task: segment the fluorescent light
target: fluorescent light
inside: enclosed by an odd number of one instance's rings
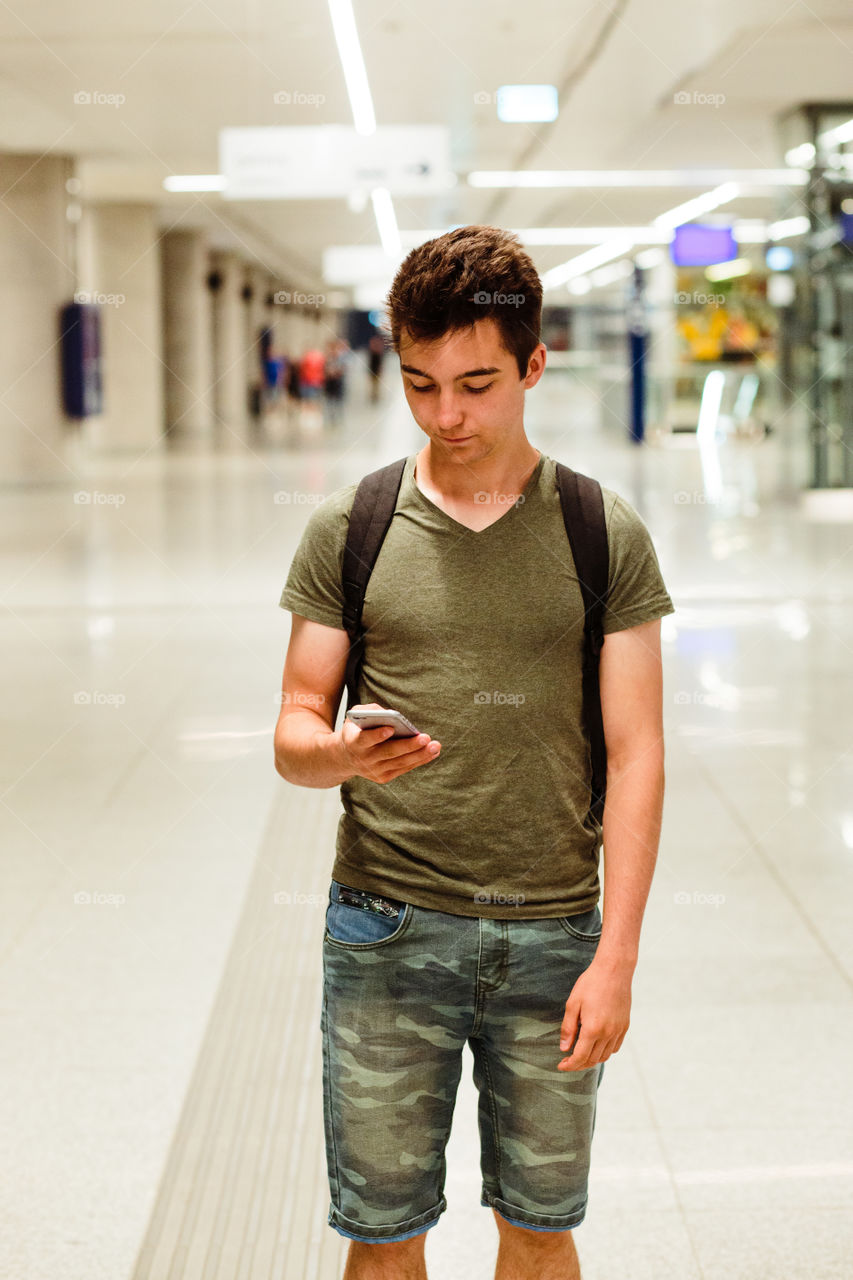
[[[634,267],[631,259],[623,258],[616,262],[602,267],[592,272],[590,279],[594,288],[603,287],[633,274]]]
[[[592,286],[589,277],[585,276],[580,276],[569,281],[567,287],[570,293],[574,295],[581,296],[591,291]]]
[[[655,226],[673,229],[704,213],[709,212],[737,197],[740,188],[733,182],[727,182],[704,194],[681,204],[656,217],[653,221]]]
[[[831,147],[840,145],[853,140],[853,118],[822,133],[819,137],[819,142],[825,147]]]
[[[374,108],[354,15],[351,0],[329,0],[329,9],[336,41],[340,57],[356,130],[361,135],[373,134],[376,129]]]
[[[791,149],[785,153],[785,160],[787,164],[796,167],[808,167],[813,163],[816,153],[816,149],[812,143],[806,142]]]
[[[768,238],[769,228],[766,221],[754,219],[736,219],[732,228],[735,238],[739,244],[764,244]]]
[[[391,195],[387,188],[374,188],[371,193],[374,213],[381,242],[384,252],[390,256],[399,256],[402,251],[401,240]]]
[[[747,274],[753,269],[749,259],[739,258],[727,262],[711,265],[705,268],[705,275],[708,280],[714,282],[737,277]]]
[[[518,228],[512,229],[512,233],[518,236],[524,244],[531,246],[576,246],[595,245],[621,237],[629,237],[636,243],[668,245],[670,238],[668,231],[653,227],[628,227],[624,226],[590,227]],[[447,233],[453,227],[445,227],[436,229],[418,230],[401,230],[400,234],[403,245],[410,249]]]
[[[624,226],[592,227],[532,227],[511,229],[513,233],[527,246],[594,246],[622,238],[629,238],[636,245],[669,245],[671,238],[671,229],[663,226],[628,227]],[[735,237],[740,244],[763,244],[771,237],[772,225],[759,219],[735,219],[733,226]],[[446,233],[450,227],[422,230],[400,230],[402,245],[408,250]],[[798,225],[784,234],[798,234],[799,219],[790,220]],[[788,226],[787,222],[773,225]],[[648,249],[649,254],[656,251]]]
[[[605,241],[620,237],[629,237],[637,243],[668,244],[670,237],[667,232],[655,227],[629,227],[623,226],[591,227],[552,227],[516,228],[511,231],[526,244],[533,246],[568,246],[597,245]],[[404,244],[413,247],[440,236],[455,228],[445,227],[431,230],[401,230],[400,234]]]
[[[585,274],[592,269],[624,254],[632,248],[634,242],[629,238],[623,238],[597,246],[544,273],[541,278],[543,290],[550,290],[559,286],[578,276]]]
[[[668,227],[648,226],[642,227],[612,226],[606,227],[549,228],[517,228],[512,231],[528,246],[577,245],[597,244],[622,236],[630,236],[636,244],[667,245],[672,237]],[[739,243],[764,243],[768,237],[768,223],[760,219],[734,219],[734,233]],[[413,237],[422,233],[402,232],[404,239]],[[428,233],[423,233],[423,239],[429,238]]]
[[[808,217],[803,215],[777,221],[771,224],[768,230],[768,239],[777,240],[805,234],[810,230],[810,221]]]
[[[218,174],[210,174],[206,175],[176,175],[163,179],[163,185],[164,189],[171,192],[221,191],[225,189],[225,176]]]
[[[669,242],[669,237],[666,232],[654,227],[615,227],[520,228],[513,231],[525,244],[542,246],[555,245],[596,245],[610,239],[621,237],[629,237],[636,242],[665,244]]]
[[[731,182],[746,186],[780,186],[805,185],[809,177],[807,170],[794,168],[785,169],[723,170],[596,170],[592,171],[572,170],[550,171],[528,170],[504,171],[473,171],[468,174],[468,185],[481,188],[572,188],[587,187],[591,188],[700,187]]]
[[[497,90],[497,117],[504,122],[551,122],[558,117],[558,94],[555,86],[546,84],[536,85],[504,85]]]
[[[658,265],[664,260],[666,255],[660,248],[651,248],[642,251],[635,256],[636,265],[642,269],[648,269]]]

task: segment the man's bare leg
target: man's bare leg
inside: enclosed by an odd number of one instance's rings
[[[498,1227],[500,1240],[494,1280],[581,1280],[580,1266],[571,1231],[551,1232],[536,1231],[512,1225],[493,1210]]]
[[[343,1280],[428,1280],[424,1257],[425,1231],[418,1235],[403,1241],[387,1243],[366,1243],[354,1241],[350,1243]]]

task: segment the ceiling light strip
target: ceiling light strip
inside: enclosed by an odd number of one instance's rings
[[[351,0],[329,0],[329,9],[352,111],[355,128],[360,135],[369,135],[376,131],[376,122],[373,103]]]
[[[520,188],[555,187],[623,188],[708,186],[734,181],[741,185],[774,186],[804,185],[808,180],[808,174],[804,169],[790,168],[786,169],[722,170],[599,170],[591,171],[573,170],[551,171],[522,170],[514,171],[471,171],[467,179],[470,186],[485,188],[514,187]]]
[[[387,188],[374,188],[371,193],[374,214],[380,239],[384,252],[391,257],[399,257],[402,252],[401,238],[391,195]]]

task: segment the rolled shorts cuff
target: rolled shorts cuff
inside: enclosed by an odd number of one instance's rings
[[[570,1214],[554,1215],[537,1214],[520,1208],[484,1191],[481,1200],[482,1205],[494,1209],[500,1216],[513,1225],[532,1230],[545,1231],[565,1231],[580,1225],[586,1215],[587,1203],[586,1198],[581,1206]]]
[[[340,1234],[350,1239],[367,1243],[388,1243],[401,1241],[425,1232],[434,1225],[446,1208],[446,1201],[443,1196],[441,1201],[433,1208],[415,1217],[398,1224],[384,1224],[377,1226],[367,1226],[349,1219],[332,1205],[329,1210],[328,1223]]]

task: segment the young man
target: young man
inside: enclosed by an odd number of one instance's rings
[[[472,1049],[479,1104],[483,1204],[493,1208],[500,1235],[496,1280],[576,1280],[580,1273],[570,1230],[584,1218],[596,1096],[604,1062],[619,1049],[626,1033],[641,924],[659,841],[664,779],[659,619],[672,610],[647,529],[624,499],[604,488],[610,567],[599,682],[609,766],[602,826],[590,811],[590,751],[582,720],[583,603],[560,505],[554,462],[529,443],[523,426],[524,395],[543,375],[546,351],[539,339],[542,283],[516,237],[492,227],[456,229],[415,249],[402,263],[388,297],[391,329],[411,413],[428,440],[407,462],[395,512],[368,584],[363,613],[366,636],[359,705],[396,708],[422,732],[414,739],[389,739],[389,730],[336,723],[349,644],[342,622],[341,559],[355,485],[336,492],[312,514],[296,555],[280,603],[294,614],[275,743],[276,770],[297,786],[340,787],[343,802],[324,941],[324,1096],[332,1226],[351,1240],[346,1280],[424,1276],[424,1234],[444,1210],[444,1155],[466,1042]],[[603,836],[605,916],[599,914],[598,861]]]

